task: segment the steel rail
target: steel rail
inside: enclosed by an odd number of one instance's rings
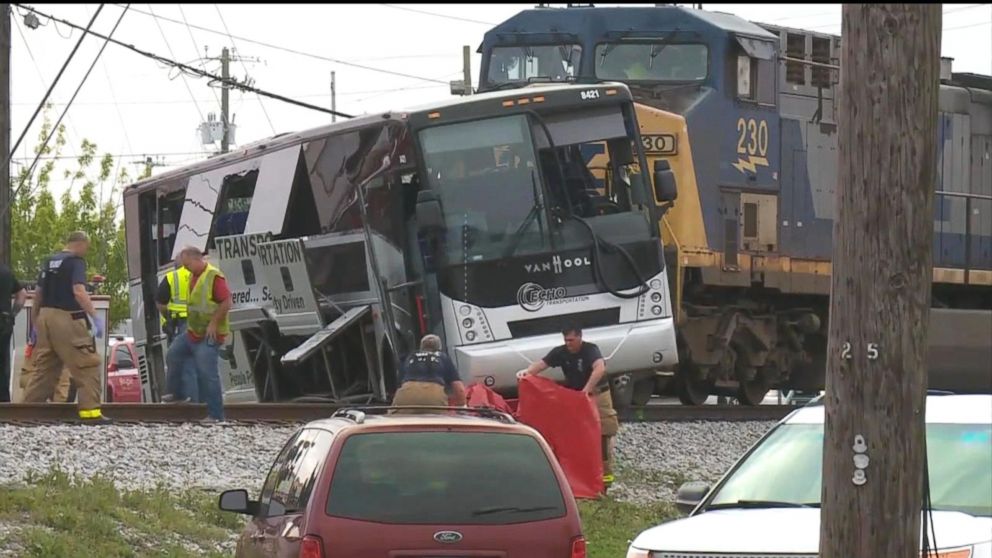
[[[777,421],[798,407],[788,405],[738,406],[707,405],[694,407],[677,405],[654,405],[623,410],[617,414],[622,422],[747,421]],[[362,407],[361,405],[333,403],[244,403],[224,405],[226,421],[233,423],[302,423],[331,417],[337,410]],[[103,414],[116,424],[181,423],[197,422],[207,418],[206,406],[202,404],[151,404],[109,403],[102,406]],[[67,403],[40,403],[36,404],[0,404],[0,423],[25,424],[73,424],[79,422],[76,404]]]

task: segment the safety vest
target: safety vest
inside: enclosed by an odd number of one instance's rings
[[[184,267],[179,267],[178,269],[174,269],[165,276],[170,289],[170,299],[167,308],[168,315],[172,318],[186,319],[187,315],[187,302],[191,277],[191,272]],[[165,316],[160,316],[160,323],[164,327],[166,320]]]
[[[214,313],[219,305],[212,299],[214,279],[218,277],[224,278],[224,274],[217,268],[207,263],[206,268],[198,278],[189,295],[188,303],[187,326],[188,330],[198,337],[203,337]],[[219,325],[218,334],[225,335],[230,334],[229,317],[225,315],[224,319]]]

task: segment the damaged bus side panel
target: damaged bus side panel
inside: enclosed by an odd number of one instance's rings
[[[222,353],[221,374],[227,401],[384,400],[396,389],[396,356],[405,354],[428,326],[417,262],[420,258],[413,221],[416,195],[414,159],[404,124],[377,116],[278,139],[139,183],[125,191],[131,308],[145,401],[157,401],[164,395],[166,342],[155,303],[155,291],[182,248],[188,245],[207,250],[209,260],[223,271],[232,290],[231,334]]]

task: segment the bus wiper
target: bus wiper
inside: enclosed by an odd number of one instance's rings
[[[731,503],[724,503],[707,506],[707,510],[738,508],[747,509],[774,508],[820,508],[820,503],[801,503],[778,501],[752,500],[738,500],[737,502]]]
[[[539,506],[537,507],[497,507],[485,508],[473,511],[471,515],[475,516],[486,515],[496,513],[526,513],[530,512],[554,510],[558,508],[554,506]]]
[[[532,183],[532,194],[534,198],[534,203],[530,211],[524,220],[511,237],[510,242],[503,254],[501,258],[507,258],[512,256],[523,237],[523,233],[529,228],[531,221],[537,218],[542,238],[544,233],[540,218],[540,214],[544,208],[539,195],[536,180],[536,172],[533,168],[531,173]]]

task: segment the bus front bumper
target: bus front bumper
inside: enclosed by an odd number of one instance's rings
[[[678,355],[675,336],[674,322],[671,317],[648,321],[585,329],[583,333],[583,340],[598,345],[606,360],[607,374],[611,376],[630,372],[673,371],[678,363]],[[516,372],[527,367],[533,362],[542,358],[553,348],[563,344],[562,335],[557,333],[525,338],[454,347],[454,358],[462,379],[468,383],[480,383],[498,391],[516,389]],[[564,380],[560,369],[555,368],[541,374],[557,381]]]

